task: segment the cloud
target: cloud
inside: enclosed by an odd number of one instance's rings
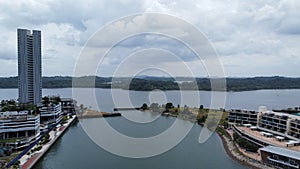
[[[110,1],[106,0],[100,1],[96,0],[78,1],[67,0],[63,1],[33,1],[21,0],[19,1],[0,1],[0,47],[0,60],[10,65],[1,76],[16,74],[16,45],[16,31],[17,27],[32,29],[41,29],[43,41],[43,75],[71,75],[82,48],[92,35],[106,25],[121,17],[144,12],[158,12],[176,16],[189,22],[206,35],[219,54],[221,61],[224,62],[226,74],[230,76],[241,76],[251,72],[251,75],[277,75],[300,76],[295,74],[297,67],[294,63],[299,63],[300,43],[300,10],[300,2],[296,0],[280,0],[268,1],[254,0],[250,1],[230,0],[192,0],[188,3],[183,0],[147,0],[143,1],[137,0],[132,1],[124,0]],[[106,67],[118,65],[126,55],[132,52],[153,47],[157,47],[168,50],[182,57],[184,61],[194,68],[198,62],[190,51],[181,44],[164,36],[140,35],[123,41],[105,61]],[[179,26],[167,26],[169,21],[161,19],[146,20],[142,17],[137,17],[127,22],[121,21],[111,25],[106,31],[108,36],[102,39],[97,39],[94,44],[102,44],[101,50],[107,50],[108,44],[123,34],[122,30],[132,30],[148,28],[154,30],[166,30],[180,34],[187,39],[190,32]],[[162,58],[158,62],[162,65],[172,67],[175,62]],[[259,57],[263,57],[266,61],[255,65]],[[237,65],[245,65],[245,60],[253,66],[245,68]],[[278,69],[278,66],[288,67],[288,69]],[[106,71],[102,74],[111,74],[112,72]],[[94,53],[91,58],[98,56]],[[143,64],[142,59],[138,64]],[[97,46],[89,46],[93,48]]]

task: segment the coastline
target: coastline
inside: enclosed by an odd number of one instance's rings
[[[52,136],[52,140],[47,144],[43,146],[46,146],[40,151],[36,153],[32,156],[25,155],[19,160],[22,161],[20,166],[21,166],[22,169],[30,169],[35,166],[35,165],[48,151],[56,142],[65,132],[73,122],[77,119],[76,115],[73,115],[75,116],[70,119],[69,119],[66,125],[61,127],[58,133],[57,133]]]
[[[232,159],[237,162],[249,168],[258,169],[264,168],[265,169],[272,169],[272,168],[260,162],[245,156],[246,155],[240,154],[236,151],[239,151],[235,144],[232,140],[228,138],[223,134],[218,131],[216,131],[217,135],[218,135],[222,142],[222,144],[225,150],[227,155]]]

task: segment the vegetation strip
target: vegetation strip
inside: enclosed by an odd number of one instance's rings
[[[214,90],[223,91],[247,91],[251,90],[272,89],[300,89],[300,78],[278,77],[280,76],[266,77],[236,78],[229,78],[221,79],[223,78],[215,79],[203,78],[181,77],[172,78],[164,77],[150,77],[138,78],[140,77],[132,78],[127,77],[122,78],[102,77],[88,76],[78,77],[74,78],[69,76],[56,76],[52,77],[42,77],[42,88],[69,88],[73,87],[84,88],[117,88],[121,89],[141,91],[164,90],[198,90],[211,91],[211,81],[218,83],[218,80],[226,80],[226,86],[222,86],[221,84],[219,88],[214,88]],[[18,88],[18,77],[2,77],[0,80],[0,88]],[[175,81],[177,80],[182,80],[179,82]],[[91,84],[90,82],[96,82]]]

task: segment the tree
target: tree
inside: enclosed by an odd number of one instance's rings
[[[82,103],[80,106],[80,110],[84,110],[84,105]]]
[[[51,100],[54,104],[58,104],[61,100],[60,96],[55,96],[51,98]]]
[[[45,96],[44,96],[42,100],[42,104],[48,106],[46,105],[50,104],[50,100],[49,97]]]
[[[173,108],[173,106],[174,108],[173,103],[169,102],[167,103],[165,108],[168,109]]]
[[[174,108],[173,104],[170,102],[168,102],[165,106],[165,111],[168,112],[169,112],[169,109]]]
[[[142,110],[147,110],[148,108],[148,106],[145,102],[141,107]]]

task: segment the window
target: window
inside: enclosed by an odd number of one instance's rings
[[[289,159],[289,163],[293,165],[297,165],[296,161],[292,159]]]
[[[279,155],[273,154],[273,159],[278,160],[278,156]]]

